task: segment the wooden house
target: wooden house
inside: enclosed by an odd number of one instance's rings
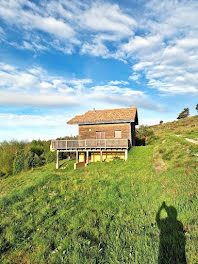
[[[51,148],[57,151],[57,169],[58,167],[58,158],[59,152],[76,152],[76,164],[88,164],[89,162],[100,161],[108,161],[113,159],[116,157],[126,160],[128,156],[128,151],[131,147],[135,145],[135,125],[138,125],[138,119],[137,108],[133,107],[128,108],[113,109],[101,110],[88,110],[85,114],[76,116],[67,122],[67,124],[78,125],[79,131],[78,140],[56,140],[52,141]]]

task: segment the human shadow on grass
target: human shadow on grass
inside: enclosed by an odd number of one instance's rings
[[[177,211],[175,207],[171,206],[167,206],[165,202],[163,202],[156,215],[156,219],[157,225],[160,230],[160,238],[159,249],[158,264],[187,264],[186,259],[185,252],[185,248],[186,240],[183,228],[183,224],[179,221],[177,219]],[[167,214],[166,218],[161,219],[160,215],[162,210],[165,210]]]

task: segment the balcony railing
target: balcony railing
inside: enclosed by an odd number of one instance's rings
[[[128,149],[129,147],[129,140],[127,139],[87,139],[85,140],[52,140],[51,145],[51,149],[54,150],[78,150],[97,149],[106,149],[121,148]]]

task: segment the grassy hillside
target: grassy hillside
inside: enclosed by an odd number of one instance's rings
[[[184,250],[188,264],[198,263],[197,248],[198,240],[197,236],[198,186],[198,145],[187,142],[184,137],[198,138],[198,117],[193,117],[185,120],[153,127],[155,138],[152,145],[144,147],[135,147],[130,151],[128,161],[115,161],[107,163],[99,163],[91,164],[87,167],[73,171],[73,161],[64,161],[64,169],[55,170],[55,164],[53,163],[41,168],[6,178],[0,178],[0,263],[134,263],[149,264],[158,263],[159,243],[169,256],[169,263],[186,263],[174,260],[177,254],[181,256]],[[161,210],[164,221],[157,225],[158,214],[164,200],[170,212],[176,209],[180,223],[172,218],[167,223],[165,209]],[[177,227],[182,225],[184,231],[177,231]],[[182,245],[178,248],[178,238]],[[161,228],[161,237],[159,228]]]

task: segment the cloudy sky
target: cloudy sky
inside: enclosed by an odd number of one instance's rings
[[[198,102],[198,1],[185,0],[127,0],[117,1],[41,0],[30,1],[26,0],[0,0],[0,141],[13,139],[54,138],[61,136],[77,134],[77,128],[73,126],[67,126],[66,121],[75,115],[94,108],[99,109],[138,106],[140,123],[149,124],[157,123],[161,120],[167,121],[176,119],[179,112],[185,107],[189,107],[191,115],[195,114],[195,106]]]

